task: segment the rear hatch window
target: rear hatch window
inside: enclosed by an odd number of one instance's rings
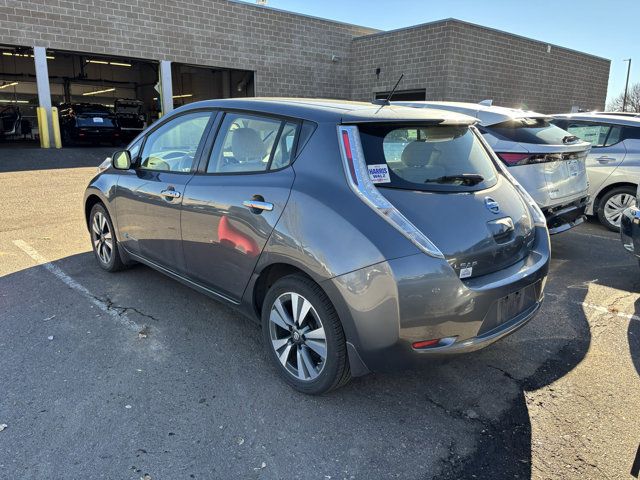
[[[100,113],[85,113],[79,114],[76,118],[78,127],[106,128],[111,128],[115,127],[113,119],[108,114]]]
[[[410,190],[437,191],[474,191],[490,187],[496,183],[496,171],[491,159],[478,138],[467,125],[455,126],[445,126],[431,125],[420,126],[406,125],[365,124],[359,126],[360,136],[370,175],[377,186]]]
[[[492,159],[485,149],[480,139],[468,125],[453,126],[421,125],[359,124],[358,128],[370,179],[385,198],[439,249],[460,278],[469,278],[490,273],[514,264],[528,255],[533,237],[533,224],[526,205],[511,183],[497,172]]]
[[[505,140],[508,140],[519,143],[560,145],[577,141],[579,139],[564,130],[551,123],[545,118],[518,118],[509,120],[504,122],[481,128],[484,131],[489,131]]]

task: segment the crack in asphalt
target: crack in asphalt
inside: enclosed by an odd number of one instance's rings
[[[496,370],[501,372],[504,376],[508,378],[515,383],[518,387],[522,387],[523,382],[522,380],[517,378],[512,375],[507,371],[499,367],[492,365],[487,365],[488,367]]]
[[[129,312],[134,312],[141,316],[148,318],[157,322],[159,319],[154,316],[150,314],[145,313],[135,307],[121,306],[117,305],[108,297],[101,298],[96,296],[94,296],[95,299],[104,303],[107,309],[115,312],[120,316],[126,315],[128,311]]]

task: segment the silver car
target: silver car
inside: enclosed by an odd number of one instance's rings
[[[635,206],[631,206],[623,211],[620,222],[620,232],[621,238],[624,248],[635,256],[640,264],[640,210]],[[640,186],[636,193],[636,204],[640,205]]]
[[[541,305],[550,255],[549,238],[544,216],[531,197],[498,160],[474,126],[474,118],[450,112],[340,101],[281,99],[236,99],[192,103],[165,116],[105,163],[85,191],[84,210],[96,260],[103,269],[113,272],[138,261],[237,309],[261,324],[267,356],[286,382],[304,393],[318,394],[340,386],[354,376],[412,366],[430,358],[479,349],[520,328],[533,317]]]
[[[491,147],[509,169],[510,173],[520,182],[536,201],[546,216],[550,234],[557,234],[582,223],[588,200],[588,185],[585,162],[590,145],[550,123],[551,117],[535,112],[489,105],[458,102],[442,102],[420,101],[418,102],[393,102],[400,105],[422,108],[444,109],[469,115],[479,119],[479,129]]]
[[[589,215],[597,215],[601,223],[613,231],[618,231],[624,210],[636,204],[635,190],[640,183],[640,119],[632,116],[595,113],[554,115],[556,125],[592,144],[592,149],[587,159],[590,201],[585,212]]]

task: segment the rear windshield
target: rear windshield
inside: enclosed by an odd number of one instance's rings
[[[569,133],[553,124],[546,119],[542,118],[519,118],[482,128],[483,131],[488,131],[504,139],[520,143],[562,145],[567,137],[572,137]]]
[[[84,114],[76,116],[77,127],[113,127],[115,126],[112,118],[109,117],[104,114],[98,113],[94,115],[90,114]]]
[[[111,110],[107,107],[97,104],[79,104],[72,107],[76,114],[110,114]]]
[[[409,126],[387,125],[361,125],[359,129],[365,158],[368,165],[370,177],[378,186],[416,190],[439,191],[472,191],[490,187],[496,182],[496,171],[491,159],[479,140],[468,126]]]

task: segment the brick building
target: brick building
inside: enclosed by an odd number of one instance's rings
[[[329,97],[368,100],[389,90],[402,72],[406,75],[399,89],[399,98],[474,101],[490,98],[498,105],[524,106],[545,112],[568,111],[573,105],[587,109],[604,108],[610,65],[609,60],[453,19],[449,19],[387,32],[229,0],[0,0],[0,103],[17,103],[25,112],[37,105],[47,107],[66,101],[92,101],[109,105],[117,98],[137,98],[143,101],[151,119],[162,111],[167,112],[177,105],[206,98],[261,95],[266,96]]]

